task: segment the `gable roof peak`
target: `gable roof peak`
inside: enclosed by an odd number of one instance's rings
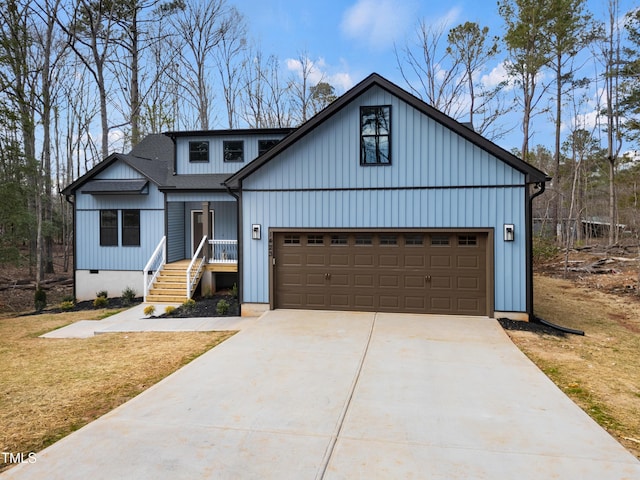
[[[230,187],[237,187],[243,180],[286,149],[311,132],[368,90],[376,85],[411,106],[423,114],[428,116],[445,127],[519,171],[525,174],[527,183],[537,183],[551,180],[546,174],[484,137],[467,126],[459,122],[378,74],[373,72],[290,134],[275,146],[229,177],[223,184]]]

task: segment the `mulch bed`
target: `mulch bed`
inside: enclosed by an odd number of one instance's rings
[[[191,307],[181,306],[169,314],[160,311],[158,317],[183,318],[210,317],[233,316],[240,316],[240,308],[237,298],[230,295],[212,295],[214,296],[201,297],[195,299],[195,305]],[[225,300],[229,305],[228,310],[223,314],[218,313],[218,301]]]
[[[164,318],[184,318],[207,317],[236,316],[240,316],[240,310],[237,298],[227,294],[220,294],[211,296],[194,298],[196,304],[191,307],[180,306],[168,315],[161,307],[157,306],[157,317]],[[23,313],[22,316],[35,315],[43,313],[56,313],[97,310],[92,301],[77,302],[72,309],[62,310],[59,305],[49,307],[40,312],[34,312]],[[127,303],[121,298],[117,297],[107,299],[107,305],[99,308],[114,309],[129,308],[142,303],[142,298],[137,298],[132,302]],[[229,305],[228,310],[223,314],[218,313],[218,301],[225,300]]]
[[[503,328],[503,329],[508,330],[527,331],[539,334],[544,334],[562,337],[566,335],[564,332],[555,329],[541,323],[512,320],[507,318],[499,318],[498,321]]]

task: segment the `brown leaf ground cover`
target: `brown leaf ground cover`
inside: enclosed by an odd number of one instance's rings
[[[41,334],[87,317],[87,312],[62,313],[0,318],[0,364],[2,368],[0,375],[0,451],[16,453],[36,452],[130,399],[195,358],[231,336],[233,332],[148,333],[106,334],[84,339],[38,339]],[[104,317],[106,311],[92,311],[93,318]],[[8,465],[0,463],[0,471]]]
[[[611,293],[611,288],[616,289],[615,281],[602,275],[595,275],[599,279],[587,278],[569,280],[538,275],[534,279],[535,296],[534,300],[536,315],[557,324],[585,331],[585,336],[566,335],[561,336],[540,332],[510,330],[506,331],[517,346],[539,366],[565,393],[636,456],[640,459],[640,303],[635,295]],[[628,278],[620,273],[611,273],[612,278],[623,279]],[[608,285],[607,289],[596,285]]]

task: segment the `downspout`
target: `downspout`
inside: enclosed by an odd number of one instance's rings
[[[237,265],[238,271],[238,302],[240,311],[240,315],[242,315],[243,282],[242,281],[243,277],[242,270],[242,248],[243,244],[242,237],[242,219],[241,200],[241,196],[233,191],[230,186],[223,182],[223,184],[226,189],[227,193],[236,199],[237,216],[237,240],[238,244],[237,247],[238,261]],[[241,182],[240,184],[240,191],[241,189]]]
[[[527,263],[528,277],[527,308],[530,321],[542,324],[562,332],[584,336],[585,332],[567,327],[562,326],[555,324],[535,315],[533,301],[534,294],[533,281],[533,233],[532,229],[533,223],[533,219],[532,215],[533,209],[533,200],[544,192],[546,187],[546,182],[539,182],[540,190],[529,196],[529,200],[527,208],[527,214],[528,218],[527,225],[529,232],[527,243],[528,255]]]
[[[65,195],[65,200],[72,205],[73,219],[72,217],[73,229],[73,267],[73,293],[74,303],[76,300],[76,270],[77,265],[76,238],[76,207],[75,202],[71,200],[71,195]]]

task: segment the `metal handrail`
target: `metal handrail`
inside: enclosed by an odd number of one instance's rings
[[[196,278],[197,278],[202,270],[206,261],[206,253],[196,265],[196,263],[205,243],[206,243],[207,238],[206,234],[202,239],[190,263],[186,273],[186,296],[188,300],[191,296],[195,287],[194,283]],[[192,274],[192,270],[195,264],[196,268],[195,274]]]
[[[213,248],[212,256],[208,261],[215,263],[221,263],[236,264],[238,261],[238,244],[237,240],[219,240],[213,239],[209,241]]]
[[[166,251],[165,247],[166,241],[166,236],[163,236],[144,268],[143,273],[143,288],[144,294],[143,298],[145,303],[150,289],[166,261]],[[149,279],[150,272],[153,272],[153,276]],[[157,263],[161,257],[161,261],[159,265]]]

